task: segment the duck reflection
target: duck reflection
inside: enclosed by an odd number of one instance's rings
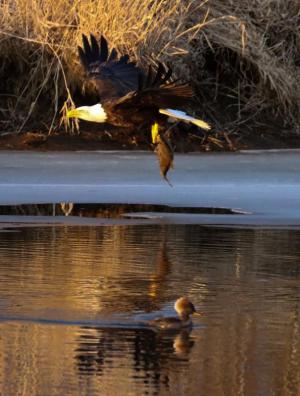
[[[182,329],[175,337],[173,343],[173,347],[174,351],[178,357],[187,357],[191,350],[194,345],[194,340],[190,337],[191,329]]]
[[[169,376],[173,369],[185,371],[189,361],[189,356],[194,345],[194,341],[191,336],[192,326],[191,315],[195,313],[195,306],[185,297],[176,300],[174,307],[179,317],[164,317],[149,321],[135,322],[133,327],[120,323],[120,327],[107,328],[95,327],[81,327],[77,341],[78,347],[75,352],[76,367],[80,375],[88,377],[93,375],[104,376],[108,369],[116,368],[129,369],[132,377],[137,382],[141,381],[146,385],[159,391],[162,386],[168,390]],[[156,311],[160,311],[163,305],[170,299],[168,283],[172,265],[168,256],[166,241],[164,237],[159,246],[155,259],[155,263],[153,271],[143,287],[143,279],[138,277],[124,278],[120,280],[119,298],[122,290],[133,290],[139,287],[141,291],[138,295],[129,293],[124,296],[126,311],[136,312],[141,310],[147,314]]]
[[[174,369],[183,371],[187,368],[189,360],[189,354],[194,345],[190,335],[192,329],[182,329],[178,331],[167,332],[163,331],[155,331],[150,328],[138,328],[134,329],[118,328],[105,329],[94,327],[82,327],[80,335],[78,337],[78,347],[75,352],[75,359],[78,372],[82,376],[104,376],[108,370],[122,367],[128,369],[133,379],[138,382],[141,381],[148,387],[154,388],[158,391],[162,386],[168,390],[169,374]]]

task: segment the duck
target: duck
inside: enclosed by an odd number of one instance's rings
[[[189,328],[191,328],[193,324],[192,320],[190,317],[191,315],[196,314],[200,315],[196,310],[192,302],[186,297],[181,297],[176,300],[174,304],[174,308],[178,315],[178,317],[168,317],[158,318],[151,321],[150,325],[158,329],[163,330],[179,330]]]

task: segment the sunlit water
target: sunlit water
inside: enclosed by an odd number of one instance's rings
[[[213,228],[188,226],[75,227],[20,228],[15,232],[0,232],[0,396],[21,395],[47,396],[60,395],[193,395],[299,395],[300,383],[300,330],[299,326],[300,280],[300,231],[292,230]],[[173,302],[179,295],[188,295],[203,316],[194,318],[194,327],[191,332],[171,333],[156,332],[147,325],[147,320],[155,317],[173,314]]]

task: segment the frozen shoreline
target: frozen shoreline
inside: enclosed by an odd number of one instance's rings
[[[189,207],[210,207],[236,209],[250,214],[242,215],[200,215],[149,213],[144,216],[152,218],[152,222],[162,222],[196,224],[231,224],[300,226],[300,152],[296,150],[274,150],[237,153],[195,154],[175,154],[175,170],[169,173],[173,188],[160,178],[155,154],[145,152],[82,152],[38,153],[28,152],[0,152],[0,205],[71,202],[78,203],[116,203],[153,204]],[[22,223],[27,220],[22,216],[17,216]],[[8,220],[7,216],[1,216],[1,222]],[[73,222],[70,218],[64,222]]]

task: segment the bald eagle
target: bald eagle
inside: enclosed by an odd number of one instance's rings
[[[152,135],[153,143],[157,143],[158,125],[164,125],[168,118],[180,120],[194,124],[209,131],[210,125],[177,109],[183,107],[193,96],[193,92],[189,84],[171,80],[172,72],[171,67],[166,67],[160,62],[155,70],[150,66],[147,73],[143,72],[135,63],[131,62],[128,55],[119,56],[114,48],[109,52],[107,40],[101,35],[99,43],[91,33],[90,40],[84,35],[82,36],[83,46],[78,48],[79,58],[88,78],[93,80],[96,85],[100,98],[100,102],[92,106],[83,106],[67,111],[67,118],[75,117],[83,120],[102,123],[106,122],[115,126],[139,129],[143,127],[152,127]]]

